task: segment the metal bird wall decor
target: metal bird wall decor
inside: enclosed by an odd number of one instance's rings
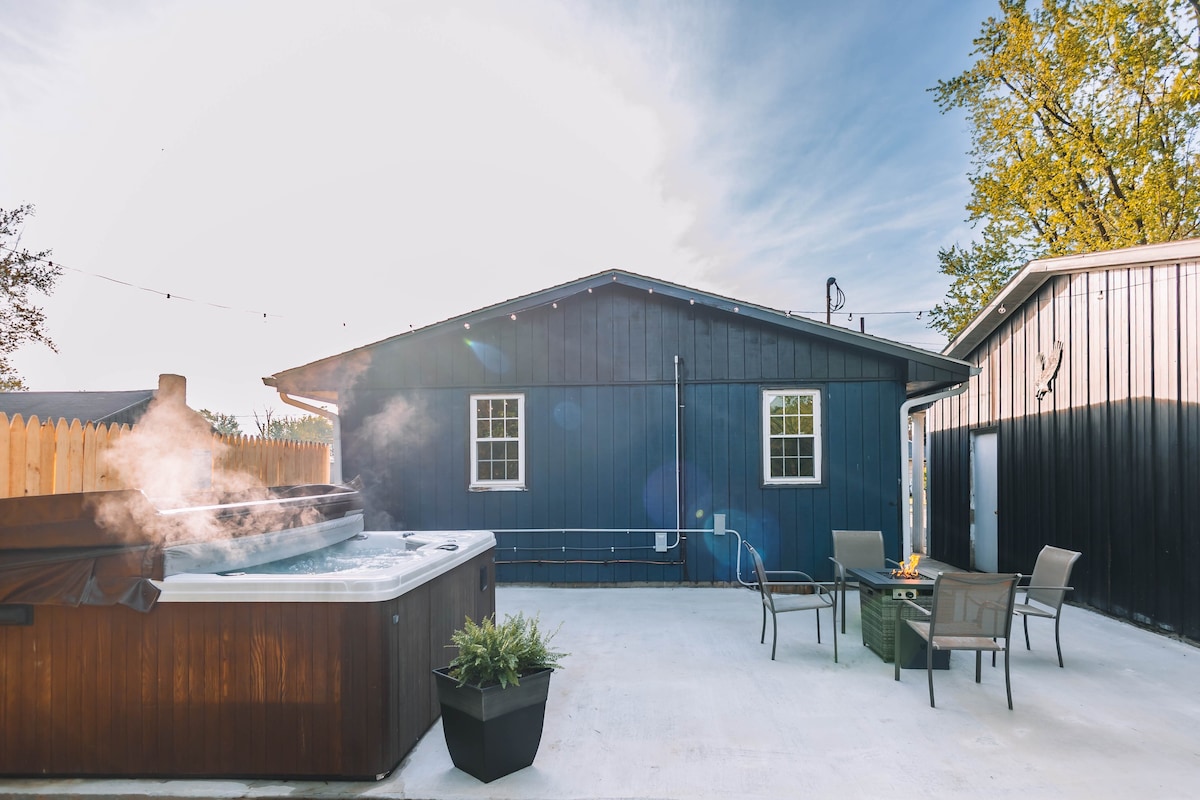
[[[1049,357],[1040,352],[1036,356],[1040,369],[1034,384],[1036,398],[1041,401],[1044,395],[1052,391],[1052,384],[1061,363],[1063,345],[1061,341],[1055,341],[1052,346]]]

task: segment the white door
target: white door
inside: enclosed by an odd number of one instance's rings
[[[998,560],[997,532],[998,526],[998,451],[997,434],[993,432],[972,434],[971,480],[972,484],[972,525],[971,532],[972,554],[972,569],[984,572],[998,572]]]

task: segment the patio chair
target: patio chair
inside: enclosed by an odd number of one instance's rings
[[[1061,611],[1066,592],[1074,590],[1068,583],[1074,565],[1082,553],[1045,545],[1039,554],[1027,585],[1018,585],[1017,590],[1025,592],[1023,603],[1014,603],[1014,613],[1022,617],[1027,650],[1031,650],[1028,629],[1028,620],[1030,616],[1053,619],[1055,623],[1055,639],[1060,669],[1064,667],[1059,634]]]
[[[838,661],[836,598],[829,585],[814,581],[808,574],[799,571],[765,570],[760,554],[746,541],[744,545],[752,557],[763,613],[760,643],[765,643],[765,630],[767,614],[771,615],[773,630],[771,658],[775,661],[777,638],[777,614],[795,611],[816,611],[817,641],[821,643],[820,610],[830,608],[833,619],[834,661]],[[786,589],[781,592],[775,589]]]
[[[970,573],[941,573],[935,580],[931,608],[927,609],[909,600],[902,601],[926,616],[927,620],[907,620],[898,615],[896,621],[896,642],[900,637],[903,623],[925,641],[930,705],[935,708],[933,678],[933,656],[935,651],[974,650],[976,654],[975,681],[981,683],[982,651],[1004,651],[1005,681],[1009,710],[1013,708],[1011,692],[1009,646],[1016,586],[1020,574]],[[895,680],[900,681],[900,659],[894,659]]]
[[[889,564],[899,566],[896,562],[885,558],[882,530],[832,530],[833,556],[829,557],[834,566],[834,578],[835,590],[840,594],[841,612],[841,633],[846,634],[846,597],[847,571],[851,569],[885,569]]]

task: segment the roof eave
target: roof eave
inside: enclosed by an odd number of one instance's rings
[[[942,351],[943,355],[959,359],[967,358],[1001,323],[1009,312],[1018,308],[1054,275],[1079,273],[1119,267],[1145,267],[1181,261],[1200,260],[1200,239],[1186,240],[1035,260],[1028,262]]]
[[[498,303],[397,335],[263,378],[264,385],[329,402],[337,402],[331,397],[320,397],[311,390],[302,390],[290,381],[288,377],[332,365],[338,361],[389,343],[425,336],[448,327],[464,326],[506,316],[516,315],[566,299],[572,296],[614,283],[668,296],[674,299],[730,313],[738,314],[766,323],[804,332],[852,347],[865,348],[884,355],[955,372],[969,370],[969,365],[952,357],[820,322],[804,317],[620,270],[607,270],[568,283]]]

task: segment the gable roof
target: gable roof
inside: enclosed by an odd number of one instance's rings
[[[60,418],[70,420],[79,419],[82,423],[125,424],[134,424],[144,412],[156,394],[156,390],[134,390],[128,391],[34,392],[0,392],[0,412],[11,418],[19,413],[26,420],[35,415],[42,421],[55,421]]]
[[[966,380],[972,368],[965,362],[929,351],[772,309],[621,270],[608,270],[544,290],[508,300],[416,329],[352,350],[263,378],[263,383],[284,393],[337,403],[336,392],[329,388],[327,377],[337,363],[383,345],[420,338],[445,329],[522,313],[615,283],[756,320],[790,330],[804,333],[881,355],[905,360],[907,367],[906,393],[911,396],[947,387]]]
[[[1200,261],[1200,238],[1166,243],[1138,246],[1091,253],[1034,260],[1027,263],[943,350],[943,354],[956,359],[965,359],[1009,316],[1053,276],[1057,275],[1106,270],[1116,267],[1146,267],[1188,261]]]

